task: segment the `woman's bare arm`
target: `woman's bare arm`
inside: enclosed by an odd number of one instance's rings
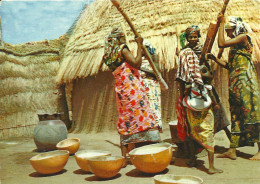
[[[232,46],[239,44],[245,44],[247,42],[247,38],[246,34],[242,34],[228,40],[225,40],[224,33],[225,19],[223,15],[219,15],[220,23],[219,31],[218,36],[218,44],[219,48],[224,48]]]
[[[137,54],[136,59],[129,50],[130,49],[124,48],[122,51],[122,53],[124,57],[125,58],[127,63],[128,63],[132,66],[138,69],[140,69],[142,58],[142,47],[141,49],[143,39],[139,37],[139,38],[136,39],[137,44],[138,46],[137,50]]]
[[[206,59],[210,59],[214,61],[220,65],[221,66],[225,68],[227,67],[227,62],[225,62],[225,61],[215,57],[212,53],[208,53],[206,56]]]

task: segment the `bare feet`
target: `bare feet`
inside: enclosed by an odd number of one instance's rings
[[[229,149],[228,151],[222,154],[215,156],[218,158],[229,158],[233,160],[236,160],[237,156],[236,155],[236,150],[234,149]]]
[[[248,159],[252,160],[260,160],[260,152],[259,152],[257,153],[252,157]]]
[[[222,173],[223,173],[223,170],[214,168],[208,170],[208,174]]]

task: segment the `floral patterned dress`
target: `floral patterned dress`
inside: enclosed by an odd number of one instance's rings
[[[115,90],[117,99],[117,103],[119,118],[117,125],[118,132],[121,134],[126,135],[132,134],[153,128],[157,127],[159,125],[155,122],[156,117],[149,105],[148,99],[146,93],[145,87],[140,75],[139,71],[128,64],[128,63],[124,62],[123,64],[116,68],[113,74],[115,78]]]
[[[159,142],[160,138],[158,129],[158,125],[156,121],[156,116],[153,111],[150,107],[145,87],[140,74],[138,70],[127,63],[121,54],[122,49],[128,46],[122,44],[118,49],[114,51],[113,56],[107,60],[103,61],[113,70],[113,75],[115,79],[115,90],[117,102],[117,108],[119,116],[117,124],[117,128],[119,135],[120,133],[121,144],[124,145],[131,143],[146,142]]]
[[[160,127],[161,128],[162,128],[161,109],[161,92],[160,85],[158,81],[152,77],[148,77],[144,74],[146,73],[142,71],[140,72],[143,78],[143,82],[146,88],[147,92],[147,94],[150,106],[156,115],[157,116],[156,121]],[[142,69],[151,70],[152,70],[152,67],[150,65],[148,60],[143,58],[143,59],[141,67]]]
[[[260,124],[260,94],[258,85],[257,81],[256,70],[252,62],[252,57],[253,45],[249,43],[247,46],[237,45],[230,49],[228,66],[229,74],[229,99],[231,115],[231,143],[230,147],[235,148],[245,146],[253,146],[255,142],[259,142],[259,131],[258,127]],[[247,38],[250,40],[250,37]]]

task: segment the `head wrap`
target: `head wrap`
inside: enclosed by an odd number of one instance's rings
[[[148,40],[144,40],[143,43],[143,45],[145,45],[150,54],[153,55],[156,53],[156,50],[151,44]]]
[[[184,31],[186,32],[183,32],[180,36],[180,40],[182,48],[184,48],[186,46],[185,43],[185,42],[188,38],[188,37],[191,33],[195,33],[199,36],[197,37],[201,37],[200,32],[200,28],[198,26],[194,25],[193,25],[189,27]]]
[[[120,60],[118,52],[120,49],[120,38],[125,36],[123,31],[120,31],[122,30],[118,28],[114,28],[105,39],[105,47],[104,51],[103,62],[109,66],[109,68],[114,69],[115,69],[116,65],[116,63],[120,63],[122,61],[118,61]]]
[[[119,47],[120,43],[119,41],[120,37],[124,37],[125,36],[123,32],[124,31],[122,31],[118,28],[114,28],[105,39],[105,48],[104,53],[105,51],[104,55],[105,53],[104,57],[106,57],[110,56],[111,52],[113,52],[114,49],[118,47]]]
[[[243,34],[252,33],[252,31],[249,25],[243,22],[242,18],[241,17],[237,17],[231,16],[229,18],[228,16],[228,21],[225,26],[225,29],[233,29],[235,30],[233,34],[235,37],[239,35],[239,34]]]

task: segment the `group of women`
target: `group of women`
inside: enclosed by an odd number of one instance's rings
[[[249,34],[251,30],[239,17],[230,17],[226,24],[224,16],[220,14],[219,16],[220,24],[218,36],[218,44],[221,53],[222,48],[230,47],[229,57],[228,61],[223,61],[210,53],[206,54],[206,59],[209,61],[207,67],[212,76],[203,75],[201,71],[204,63],[200,63],[202,48],[199,43],[200,31],[199,26],[192,26],[186,29],[181,38],[182,46],[183,47],[179,54],[179,63],[176,78],[179,84],[178,88],[180,96],[177,101],[177,106],[178,128],[178,133],[182,139],[189,142],[190,158],[188,165],[193,167],[197,165],[196,156],[201,147],[208,151],[209,166],[208,173],[211,174],[224,172],[214,167],[214,134],[221,130],[225,130],[226,134],[230,141],[230,149],[217,157],[236,159],[236,148],[244,146],[253,146],[256,141],[258,144],[258,152],[250,159],[255,160],[260,160],[259,128],[260,122],[260,96],[256,74],[256,70],[252,62],[252,55],[253,45]],[[161,119],[160,110],[160,90],[158,82],[154,78],[153,73],[148,63],[142,64],[143,56],[142,45],[144,40],[140,37],[136,37],[137,49],[137,54],[135,58],[126,44],[126,38],[123,32],[116,28],[106,37],[105,45],[105,53],[102,61],[111,69],[115,80],[115,88],[119,118],[117,124],[117,130],[120,135],[120,139],[122,155],[126,157],[128,152],[133,148],[152,143],[160,142]],[[216,63],[228,70],[229,74],[229,98],[231,118],[231,133],[228,128],[229,122],[222,105],[213,87],[214,93],[209,92],[212,102],[211,106],[199,111],[195,110],[184,105],[183,99],[192,92],[191,87],[196,85],[200,91],[207,85],[212,85]],[[155,50],[150,44],[145,44],[156,62],[158,59]],[[230,39],[226,40],[224,36],[224,29]],[[145,81],[150,78],[152,81]]]

